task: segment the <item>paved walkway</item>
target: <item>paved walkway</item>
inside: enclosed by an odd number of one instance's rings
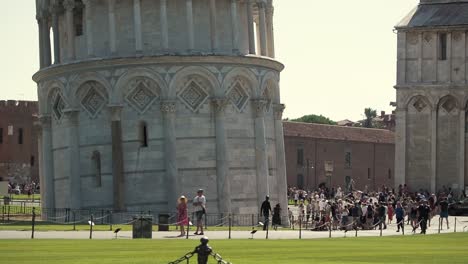
[[[35,239],[89,239],[89,231],[41,231],[35,233]],[[300,233],[298,229],[292,231],[280,230],[276,231],[272,230],[268,232],[268,239],[298,239]],[[31,239],[31,231],[0,231],[0,239]],[[301,235],[302,239],[308,239],[329,238],[329,231],[318,232],[307,230],[302,230]],[[153,232],[153,239],[163,239],[167,240],[180,239],[186,239],[178,237],[179,232]],[[457,217],[456,232],[468,232],[468,217]],[[228,231],[208,231],[204,234],[211,239],[227,239],[229,234]],[[93,239],[115,239],[115,234],[111,231],[95,231],[93,234]],[[248,239],[252,237],[249,231],[232,231],[231,236],[232,239]],[[396,233],[396,224],[390,224],[387,229],[382,231],[382,236],[401,236],[403,233]],[[354,230],[346,233],[343,231],[332,231],[331,238],[354,237],[356,233]],[[363,231],[358,230],[358,237],[380,236],[380,230]],[[450,217],[450,228],[448,231],[444,222],[442,233],[453,233],[455,225],[455,217]],[[438,234],[438,229],[437,218],[434,218],[432,226],[428,229],[427,234]],[[133,235],[131,231],[118,232],[118,239],[131,239]],[[266,239],[266,232],[262,230],[258,230],[254,235],[254,239]],[[406,230],[405,235],[418,235],[420,230],[413,234],[410,226],[405,226]],[[193,235],[191,230],[189,239],[199,239],[200,236]]]

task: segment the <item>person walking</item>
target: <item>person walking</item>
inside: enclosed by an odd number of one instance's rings
[[[182,195],[178,200],[177,210],[178,212],[178,219],[177,224],[178,226],[179,224],[181,233],[180,233],[179,237],[181,237],[185,236],[185,226],[189,225],[188,224],[188,218],[187,205],[187,201],[186,197]]]
[[[421,230],[421,234],[426,234],[427,227],[427,223],[429,216],[430,212],[430,208],[427,204],[427,200],[422,200],[420,205],[418,208],[418,221],[420,224]]]
[[[263,230],[267,230],[269,223],[269,218],[271,211],[272,211],[270,202],[269,201],[269,196],[267,195],[264,202],[263,202],[261,206],[261,210],[260,210],[264,218],[264,221]]]
[[[274,230],[277,230],[277,227],[281,225],[281,216],[280,218],[281,213],[281,209],[280,204],[276,204],[275,208],[273,210],[273,215],[272,224],[274,228]]]
[[[193,206],[195,206],[195,212],[197,223],[197,228],[195,233],[193,234],[198,235],[204,235],[203,228],[203,217],[206,213],[206,196],[205,198],[203,189],[199,189],[197,192],[197,196],[193,199]]]
[[[439,203],[440,211],[441,227],[442,229],[443,220],[445,217],[447,228],[448,229],[449,229],[449,225],[448,216],[449,215],[448,210],[449,205],[446,197],[444,197]]]
[[[387,208],[388,222],[388,224],[392,224],[394,212],[394,209],[392,204],[389,204]]]
[[[386,220],[386,209],[384,203],[380,203],[380,206],[378,208],[379,228],[380,229],[382,229],[382,225],[383,225],[383,229],[387,229]]]
[[[400,202],[397,202],[396,209],[395,208],[395,213],[397,224],[397,232],[399,232],[401,227],[402,232],[404,232],[404,221],[405,211],[402,206]]]

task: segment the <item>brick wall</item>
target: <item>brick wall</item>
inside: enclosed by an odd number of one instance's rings
[[[23,183],[31,179],[38,183],[38,158],[37,131],[34,127],[34,123],[37,119],[38,106],[37,102],[25,101],[0,101],[0,132],[2,133],[0,137],[0,177],[3,180],[11,180],[18,183]],[[20,135],[22,129],[22,144],[20,144]]]
[[[285,135],[285,148],[288,186],[297,186],[301,185],[301,174],[303,187],[312,189],[322,183],[327,183],[327,187],[331,183],[331,187],[335,187],[340,186],[344,188],[346,184],[347,175],[355,181],[355,188],[362,189],[367,185],[370,190],[378,188],[385,184],[388,187],[394,187],[394,158],[395,149],[394,144],[390,143],[353,141],[344,139],[342,140],[318,138],[307,137],[303,135],[293,136]],[[325,163],[332,164],[333,170],[330,177],[327,176]],[[298,159],[298,149],[303,149],[303,161],[301,165]],[[350,163],[347,164],[345,156],[348,151],[350,154]]]

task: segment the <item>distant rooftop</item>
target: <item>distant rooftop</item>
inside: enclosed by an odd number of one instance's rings
[[[388,130],[352,127],[306,123],[283,121],[284,132],[284,136],[295,137],[315,138],[319,139],[340,140],[360,142],[394,144],[395,142],[395,133]]]
[[[397,29],[404,28],[430,27],[459,26],[468,25],[468,0],[460,0],[456,1],[452,0],[421,0],[421,4],[407,15],[396,27]]]

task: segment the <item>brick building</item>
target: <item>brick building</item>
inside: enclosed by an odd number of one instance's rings
[[[363,189],[367,185],[370,191],[384,185],[394,187],[394,161],[395,157],[394,132],[386,130],[349,127],[291,122],[283,122],[286,159],[287,179],[289,186],[296,186],[301,188],[312,189],[323,183],[332,187],[340,186],[344,188],[353,182],[354,188]]]
[[[9,100],[0,102],[0,180],[7,181],[11,181],[20,184],[32,181],[38,182],[39,169],[38,168],[38,156],[37,131],[34,127],[34,123],[37,119],[38,106],[37,102],[27,101],[17,101]]]

